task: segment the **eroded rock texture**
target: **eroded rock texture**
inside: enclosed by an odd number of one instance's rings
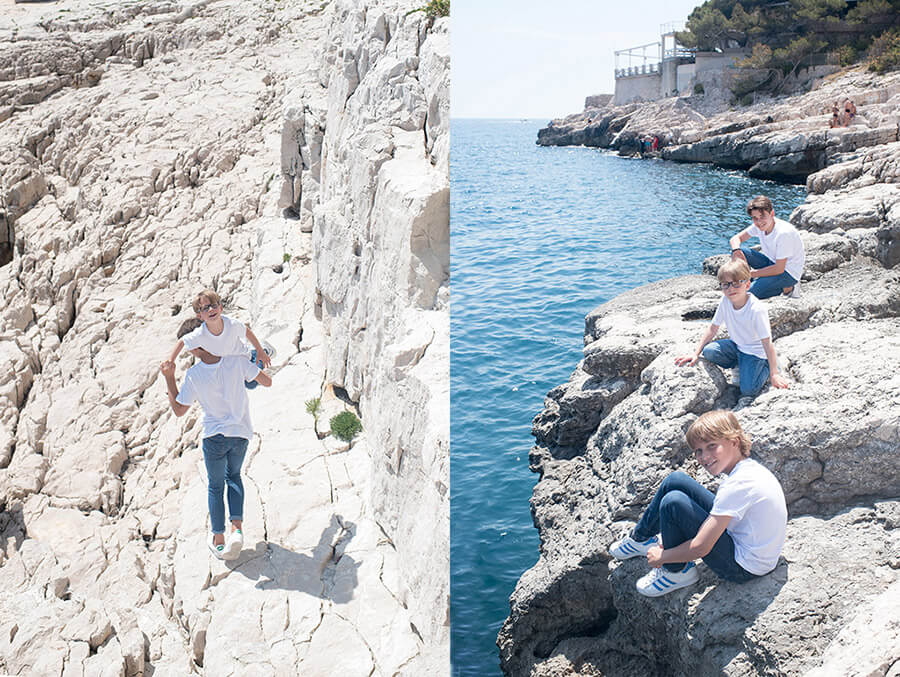
[[[306,2],[302,0],[204,0],[185,4],[161,2],[4,4],[0,25],[0,280],[0,502],[0,673],[35,675],[123,675],[444,674],[448,671],[447,610],[448,571],[447,422],[447,163],[448,20],[431,21],[409,3]],[[256,430],[245,463],[245,543],[239,559],[225,564],[209,556],[199,407],[180,420],[170,412],[158,370],[198,288],[213,286],[225,297],[227,310],[277,347],[273,387],[249,393]],[[328,417],[347,408],[360,412],[365,432],[349,446],[328,436]],[[318,420],[306,412],[305,401],[321,396]],[[178,360],[179,381],[191,359]],[[396,518],[401,507],[417,524]]]
[[[799,299],[778,298],[767,301],[779,360],[791,384],[788,390],[767,390],[736,414],[753,439],[753,455],[774,472],[784,487],[789,509],[788,537],[781,563],[772,574],[742,586],[720,580],[704,568],[699,584],[654,600],[638,596],[633,583],[647,568],[642,559],[612,562],[606,547],[637,520],[665,475],[682,469],[714,489],[717,483],[692,459],[683,432],[701,412],[735,406],[738,394],[729,374],[702,360],[694,367],[676,368],[674,357],[692,351],[719,301],[713,275],[726,256],[705,260],[702,273],[640,287],[600,306],[586,317],[584,357],[567,383],[551,390],[534,422],[531,468],[540,474],[532,499],[533,518],[541,539],[539,562],[522,576],[510,600],[511,612],[498,637],[502,668],[507,675],[662,675],[895,675],[900,664],[900,617],[896,603],[900,574],[900,352],[900,282],[895,241],[897,144],[874,134],[853,150],[830,157],[828,167],[808,177],[809,197],[790,217],[800,229],[809,256]],[[885,117],[897,114],[897,96],[885,94],[886,104],[876,109]],[[896,77],[875,82],[872,96],[895,85]],[[651,115],[651,111],[633,105],[631,115]],[[805,97],[781,105],[803,107]]]

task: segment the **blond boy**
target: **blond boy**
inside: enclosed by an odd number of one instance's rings
[[[776,354],[772,340],[767,306],[750,293],[750,270],[745,260],[729,261],[719,268],[717,276],[723,295],[712,321],[693,355],[677,357],[675,361],[677,365],[694,365],[701,356],[717,365],[727,369],[737,367],[739,371],[741,396],[753,398],[761,389],[768,378],[775,388],[787,388],[788,384],[778,371]],[[730,338],[712,341],[722,325],[728,328]]]

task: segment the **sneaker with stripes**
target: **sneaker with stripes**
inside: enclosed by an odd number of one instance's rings
[[[664,595],[672,591],[695,583],[699,577],[695,562],[688,562],[680,572],[671,572],[663,567],[655,568],[649,573],[637,580],[636,585],[637,591],[644,596],[655,597]]]
[[[622,560],[634,557],[646,555],[651,547],[658,544],[658,538],[654,536],[643,542],[638,542],[629,535],[626,536],[612,544],[609,548],[609,553],[618,560]]]

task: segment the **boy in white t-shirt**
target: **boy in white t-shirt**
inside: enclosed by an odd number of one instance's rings
[[[173,362],[184,348],[190,351],[201,348],[215,356],[248,355],[243,338],[252,345],[254,350],[250,357],[262,369],[271,366],[271,355],[275,351],[269,346],[263,347],[250,328],[235,320],[222,314],[222,303],[219,294],[211,289],[205,289],[196,295],[192,303],[192,307],[202,324],[178,340],[168,360]],[[247,388],[256,387],[256,382],[249,382]]]
[[[760,195],[750,200],[747,206],[747,212],[754,224],[730,238],[732,261],[743,260],[750,265],[752,282],[750,292],[760,300],[784,294],[796,297],[805,259],[805,250],[799,234],[795,227],[787,221],[775,218],[773,205],[768,197]],[[757,251],[744,244],[751,236],[760,238],[762,252]]]
[[[712,475],[727,474],[715,495],[685,473],[675,472],[667,476],[632,532],[609,547],[610,554],[618,560],[644,555],[653,570],[638,580],[636,586],[639,593],[653,598],[693,583],[699,578],[694,560],[699,557],[721,578],[738,583],[747,582],[772,571],[777,564],[786,536],[787,511],[783,491],[777,479],[768,469],[749,457],[750,441],[732,412],[719,410],[704,413],[689,428],[685,437],[697,460]],[[656,533],[662,534],[662,543],[658,542]]]
[[[693,355],[677,357],[675,361],[677,365],[694,365],[700,356],[726,369],[737,366],[739,370],[741,397],[755,397],[769,377],[773,386],[777,388],[788,388],[788,383],[778,372],[776,353],[772,341],[767,307],[751,293],[750,271],[746,262],[740,260],[726,263],[719,268],[717,275],[723,295],[711,324]],[[722,325],[727,327],[731,338],[712,341]]]
[[[191,351],[198,360],[185,374],[183,385],[180,390],[175,380],[175,362],[169,359],[159,366],[166,383],[170,406],[177,417],[184,415],[196,400],[204,409],[202,449],[207,472],[207,496],[211,530],[206,543],[212,554],[219,559],[233,559],[239,556],[242,546],[243,505],[244,491],[241,476],[241,468],[253,430],[244,382],[251,380],[264,386],[271,386],[271,378],[256,365],[249,362],[244,355],[215,356],[200,346]],[[231,530],[226,539],[225,530],[225,494],[227,500]],[[191,318],[179,330],[179,339],[190,329],[189,323],[199,321]]]

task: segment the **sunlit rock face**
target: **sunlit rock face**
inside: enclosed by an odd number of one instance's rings
[[[25,674],[338,674],[445,674],[448,669],[448,309],[447,109],[449,76],[448,19],[430,19],[407,3],[225,2],[5,4],[0,21],[0,283],[0,484],[2,544],[0,575],[0,671]],[[276,347],[272,387],[249,392],[255,431],[244,465],[244,543],[240,558],[227,564],[210,556],[199,406],[180,419],[172,415],[158,370],[197,291],[211,285],[224,296],[226,310]],[[347,408],[361,414],[364,432],[348,445],[328,435],[328,417]],[[374,337],[348,358],[361,320]],[[179,383],[192,359],[185,355],[176,362]],[[330,301],[335,289],[346,289],[346,305]],[[304,404],[319,397],[318,421]],[[355,257],[369,268],[356,274]]]

